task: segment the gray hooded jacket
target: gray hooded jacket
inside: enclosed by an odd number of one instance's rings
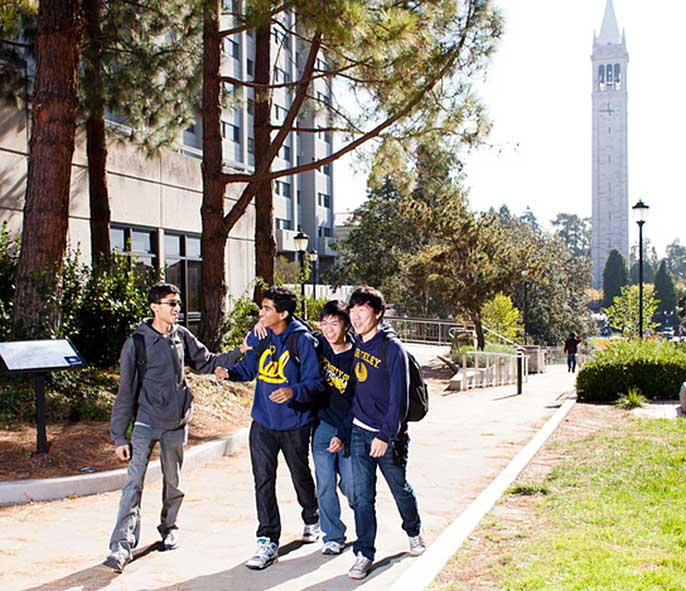
[[[132,419],[155,428],[169,430],[178,428],[188,423],[191,415],[192,394],[185,380],[184,358],[188,359],[195,371],[199,373],[212,373],[216,367],[232,365],[242,356],[238,348],[226,353],[213,354],[185,327],[175,325],[167,338],[152,328],[150,319],[140,324],[135,333],[142,334],[145,341],[147,361],[144,379],[136,401],[136,390],[138,381],[134,340],[132,336],[125,341],[120,357],[120,382],[110,421],[110,432],[115,446],[126,445],[126,433]]]

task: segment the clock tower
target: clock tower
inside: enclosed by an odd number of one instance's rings
[[[604,16],[599,36],[594,35],[591,59],[593,69],[592,82],[592,226],[591,253],[594,288],[602,288],[602,275],[610,250],[617,249],[628,260],[629,249],[628,230],[629,215],[628,192],[627,91],[628,85],[627,66],[629,61],[624,30],[620,35],[612,0],[606,0]]]

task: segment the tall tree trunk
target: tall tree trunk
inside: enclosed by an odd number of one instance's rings
[[[107,162],[107,151],[105,125],[105,102],[102,78],[102,45],[100,25],[100,19],[102,8],[102,0],[83,0],[86,36],[83,53],[84,67],[84,87],[88,96],[87,100],[88,116],[86,123],[87,154],[88,160],[90,215],[91,259],[93,265],[109,260],[111,247],[109,234],[110,224],[110,212],[106,166]]]
[[[68,224],[71,170],[78,103],[77,96],[77,73],[83,32],[80,17],[80,4],[78,0],[42,0],[39,5],[38,26],[36,41],[36,79],[32,107],[32,129],[29,150],[29,163],[21,242],[21,250],[16,277],[16,290],[13,319],[15,333],[35,337],[49,334],[59,323],[59,309],[54,297],[58,290],[58,280],[66,248]]]
[[[258,184],[255,199],[256,218],[255,223],[255,276],[262,279],[268,286],[274,283],[274,261],[276,253],[276,245],[274,236],[272,180]],[[263,91],[255,93],[254,125],[255,167],[257,169],[264,164],[271,141],[271,93]],[[269,20],[256,29],[255,56],[255,83],[267,86],[271,80],[271,26]],[[260,303],[262,290],[259,280],[255,287],[255,302]],[[271,163],[266,170],[271,171]]]
[[[485,348],[485,338],[483,329],[483,325],[480,313],[476,312],[476,313],[472,312],[470,316],[474,324],[477,338],[477,348],[482,352]]]
[[[228,231],[224,223],[224,194],[226,185],[222,175],[222,154],[220,85],[221,39],[219,35],[219,0],[204,0],[203,65],[203,159],[202,163],[203,199],[201,210],[202,226],[201,248],[202,256],[202,320],[199,338],[213,350],[217,350],[221,340],[221,331],[225,316],[227,288],[225,276],[225,253]]]

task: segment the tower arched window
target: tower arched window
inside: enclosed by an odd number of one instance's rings
[[[614,79],[616,88],[620,88],[621,84],[621,68],[620,64],[616,63],[615,65],[614,63]]]
[[[612,84],[613,80],[613,68],[612,64],[607,64],[606,67],[606,80],[608,84]]]
[[[601,64],[598,68],[598,81],[600,85],[603,85],[605,81],[605,67]]]

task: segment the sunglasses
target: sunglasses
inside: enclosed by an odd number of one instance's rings
[[[182,304],[183,305],[181,301],[172,300],[168,301],[159,301],[155,303],[160,304],[165,304],[169,306],[171,307],[169,308],[182,307]]]

